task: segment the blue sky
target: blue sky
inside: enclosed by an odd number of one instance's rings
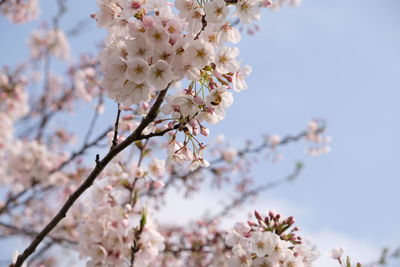
[[[279,150],[286,158],[278,164],[263,163],[255,169],[254,175],[258,180],[279,178],[290,172],[295,160],[305,161],[306,168],[300,179],[293,184],[279,188],[259,198],[257,206],[267,210],[272,206],[297,214],[299,224],[310,236],[318,239],[317,245],[334,247],[341,246],[340,241],[349,244],[348,250],[360,257],[372,259],[379,254],[379,248],[386,245],[400,245],[400,211],[398,205],[400,201],[400,159],[399,155],[400,141],[399,106],[400,92],[400,2],[396,0],[375,1],[371,0],[304,0],[300,7],[283,9],[277,12],[264,11],[260,31],[256,36],[243,35],[240,45],[242,62],[253,66],[253,74],[248,78],[249,90],[237,95],[233,106],[228,110],[226,120],[211,129],[213,136],[223,132],[232,143],[242,144],[247,138],[256,140],[266,133],[290,134],[299,132],[311,118],[323,118],[327,121],[329,134],[333,139],[330,153],[317,157],[304,156],[305,143],[298,144]],[[0,29],[2,34],[0,63],[12,65],[25,59],[28,54],[26,47],[27,34],[41,22],[37,21],[19,26],[13,26],[1,16]],[[80,52],[96,52],[95,45],[104,36],[104,32],[94,26],[94,22],[88,19],[88,28],[78,37],[70,41],[75,56]],[[67,29],[96,10],[95,1],[69,1],[70,11],[61,21],[61,27]],[[54,0],[41,0],[41,7],[46,18],[55,13]],[[104,120],[112,121],[114,108],[111,115],[105,115]],[[83,125],[77,123],[70,126],[77,129]],[[376,255],[369,253],[376,248]]]

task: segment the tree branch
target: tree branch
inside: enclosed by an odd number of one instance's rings
[[[180,126],[180,124],[175,124],[173,128],[168,128],[158,132],[152,133],[146,135],[142,135],[141,138],[142,139],[148,139],[152,137],[158,136],[162,136],[166,134],[167,132],[178,129]]]
[[[107,135],[112,129],[113,128],[109,127],[100,135],[94,140],[93,141],[89,143],[85,143],[81,148],[81,149],[75,152],[66,160],[60,165],[56,168],[50,171],[50,174],[60,170],[79,156],[83,155],[86,151],[89,148],[98,144],[101,140],[107,136]]]
[[[16,201],[24,195],[28,190],[28,188],[25,188],[18,193],[10,196],[7,200],[5,204],[0,209],[0,214],[1,214],[7,211],[9,207],[12,203]]]
[[[268,140],[263,142],[257,146],[251,148],[247,147],[243,149],[239,150],[238,155],[240,158],[248,154],[254,154],[266,149],[270,148],[274,148],[279,146],[283,146],[291,143],[296,142],[305,137],[310,133],[307,131],[302,131],[295,135],[288,135],[283,138],[279,143],[275,144],[271,144]],[[224,161],[223,155],[210,161],[210,167],[200,167],[194,170],[192,170],[187,173],[183,175],[174,175],[170,176],[163,187],[164,191],[168,188],[173,185],[176,180],[185,180],[192,175],[201,171],[205,169],[213,171],[212,165],[213,166]],[[321,134],[325,129],[325,125],[320,126],[315,132],[315,134]],[[148,196],[152,196],[155,194],[151,188],[148,192],[143,192],[140,196],[146,195]],[[175,128],[180,126],[175,125],[174,129]]]
[[[118,102],[118,108],[117,115],[114,127],[114,135],[113,137],[111,149],[118,145],[118,130],[120,114],[121,112],[120,105]]]
[[[98,98],[98,102],[95,108],[94,114],[90,123],[90,125],[84,139],[83,144],[87,144],[88,143],[92,133],[95,127],[97,120],[99,116],[100,112],[99,110],[101,105],[103,104],[103,97],[101,93]]]
[[[16,234],[25,236],[34,237],[38,235],[38,234],[36,231],[23,228],[20,228],[16,226],[3,222],[0,221],[0,226],[9,230]],[[46,237],[54,243],[61,244],[63,244],[76,245],[77,243],[71,240],[56,237],[48,236]]]
[[[280,179],[257,187],[242,194],[236,198],[230,203],[224,206],[220,211],[210,218],[208,220],[209,224],[210,223],[226,215],[235,208],[246,201],[249,197],[255,196],[261,192],[277,187],[281,185],[292,181],[298,177],[303,167],[302,163],[297,163],[293,172],[289,175],[285,177]]]
[[[142,132],[149,124],[155,120],[158,114],[158,111],[165,97],[170,85],[170,83],[165,90],[160,91],[157,98],[146,117],[142,119],[142,121],[133,133],[127,137],[124,141],[112,148],[110,150],[103,159],[102,159],[97,162],[95,167],[87,178],[75,192],[71,194],[65,203],[59,211],[53,218],[34,239],[29,246],[25,249],[23,253],[19,255],[15,263],[10,265],[13,267],[20,267],[29,256],[34,253],[37,247],[42,241],[58,224],[66,215],[68,211],[79,197],[90,187],[101,172],[113,158],[135,141],[141,140],[142,136]]]

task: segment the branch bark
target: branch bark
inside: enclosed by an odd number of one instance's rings
[[[165,97],[170,85],[170,83],[165,90],[160,91],[155,102],[146,116],[141,122],[134,132],[130,135],[122,142],[114,147],[111,148],[109,152],[105,155],[103,159],[96,161],[96,165],[90,174],[77,190],[71,194],[65,203],[59,211],[53,218],[34,239],[29,246],[25,249],[23,253],[19,255],[15,263],[10,265],[10,267],[20,267],[29,256],[34,253],[37,247],[43,240],[58,224],[66,215],[68,211],[79,197],[90,187],[102,171],[112,159],[131,144],[136,141],[143,139],[142,131],[152,122],[156,119],[160,107]]]

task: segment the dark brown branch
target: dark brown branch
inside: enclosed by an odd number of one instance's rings
[[[152,137],[158,136],[162,136],[171,131],[174,130],[178,129],[180,126],[180,124],[175,125],[173,128],[168,128],[158,132],[152,133],[146,135],[142,135],[141,138],[142,139],[148,139]]]
[[[66,215],[68,211],[79,197],[90,187],[98,176],[111,160],[122,151],[134,142],[140,140],[142,136],[142,132],[149,124],[155,120],[158,114],[158,111],[165,97],[170,85],[170,83],[167,88],[159,92],[158,96],[146,117],[144,118],[134,132],[118,145],[110,149],[110,150],[104,157],[104,158],[98,161],[95,167],[87,178],[75,192],[71,194],[65,203],[59,211],[53,218],[34,239],[29,246],[25,249],[23,253],[18,256],[16,263],[11,265],[13,267],[20,267],[29,256],[34,253],[37,247],[43,240],[58,224]]]
[[[113,137],[111,149],[118,145],[118,130],[120,114],[121,112],[120,105],[118,102],[118,108],[117,115],[114,127],[114,135]]]
[[[94,146],[98,145],[99,142],[106,137],[108,132],[112,131],[112,127],[108,128],[94,140],[92,142],[88,143],[84,143],[84,145],[77,151],[72,153],[71,156],[57,167],[49,172],[49,174],[52,174],[62,169],[63,168],[75,159],[80,156],[84,154],[87,150],[88,149]],[[6,202],[0,209],[0,214],[4,213],[6,211],[11,207],[9,206],[17,201],[29,191],[26,187],[25,189],[16,194],[9,197]],[[51,186],[44,188],[44,192],[51,188]],[[30,188],[29,189],[32,189],[32,187]]]

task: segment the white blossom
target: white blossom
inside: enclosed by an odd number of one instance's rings
[[[244,66],[243,66],[234,74],[232,82],[233,84],[233,89],[237,92],[239,92],[247,89],[248,87],[248,86],[245,80],[247,77],[247,76],[251,74],[252,70],[250,66],[246,65]]]
[[[159,60],[154,64],[150,66],[147,76],[147,80],[148,84],[158,90],[162,90],[166,88],[171,81],[172,83],[173,77],[173,75],[169,64],[163,60]]]
[[[152,55],[152,45],[143,34],[135,35],[135,39],[126,41],[126,49],[128,53],[128,57],[131,58],[141,58],[145,60],[149,59]]]
[[[226,4],[224,0],[213,0],[215,1],[206,2],[205,6],[204,7],[206,15],[206,21],[210,23],[219,23],[223,22],[226,18],[229,12],[229,9]]]
[[[259,20],[261,16],[260,7],[260,1],[258,0],[238,0],[237,4],[236,5],[236,11],[239,18],[241,22],[246,23],[250,23],[254,21]]]
[[[136,83],[140,83],[146,80],[147,74],[149,67],[146,61],[140,58],[135,58],[127,61],[126,77],[130,80]]]
[[[217,52],[216,57],[215,63],[218,71],[221,73],[226,73],[230,72],[232,73],[236,72],[239,68],[239,64],[236,60],[235,58],[239,55],[239,49],[235,47],[225,47],[227,46],[223,47]]]
[[[212,45],[206,41],[197,39],[196,41],[195,39],[187,49],[186,60],[185,62],[190,64],[200,69],[211,63],[214,57],[213,55],[214,49]]]
[[[114,91],[110,90],[108,94],[110,98],[111,98],[120,103],[122,103],[127,106],[131,105],[132,104],[139,104],[140,101],[144,101],[148,99],[150,90],[149,91],[149,86],[144,82],[140,83],[136,83],[132,81],[128,81],[119,89]]]

